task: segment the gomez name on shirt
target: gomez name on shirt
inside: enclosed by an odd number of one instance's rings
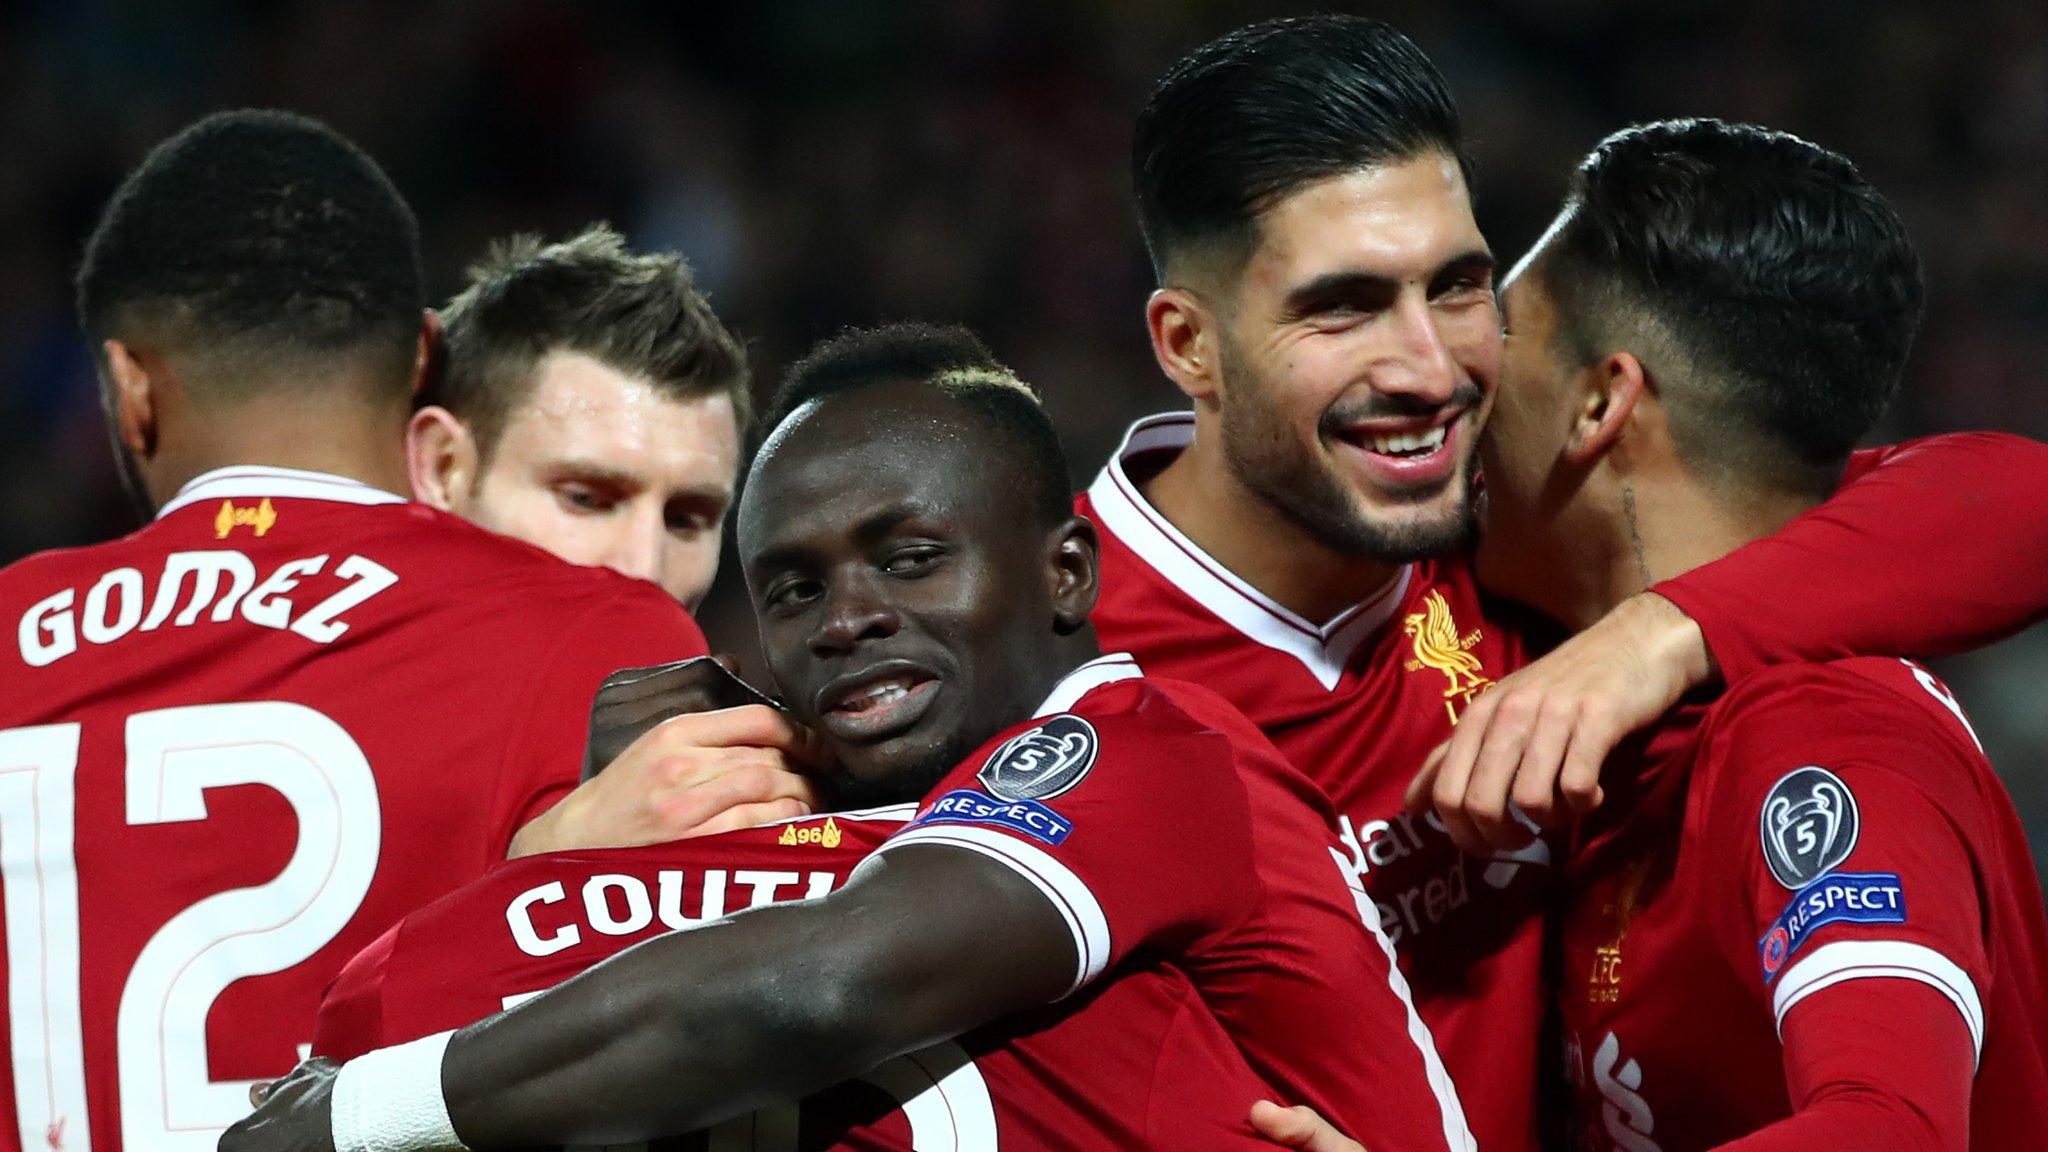
[[[398,575],[372,560],[351,553],[332,566],[331,575],[346,583],[326,597],[302,607],[290,596],[301,581],[327,571],[329,553],[285,561],[263,575],[249,556],[239,551],[224,549],[168,553],[160,570],[147,577],[138,567],[115,567],[84,588],[65,587],[30,606],[19,620],[17,635],[22,661],[30,667],[45,667],[79,651],[81,643],[102,646],[165,626],[190,627],[199,622],[203,612],[211,623],[224,623],[236,618],[266,628],[289,631],[317,644],[330,644],[349,629],[344,615],[397,584]]]

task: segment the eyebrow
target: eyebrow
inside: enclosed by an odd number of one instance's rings
[[[1391,296],[1398,290],[1400,278],[1353,270],[1338,270],[1320,275],[1290,290],[1285,297],[1284,304],[1289,313],[1298,315],[1306,312],[1322,301],[1336,296],[1371,295]],[[1494,256],[1484,249],[1473,249],[1455,255],[1430,272],[1426,283],[1434,284],[1450,273],[1491,273],[1497,265]]]
[[[606,483],[620,487],[638,488],[643,486],[642,482],[634,476],[607,463],[586,459],[570,459],[548,462],[545,470],[554,478],[571,478]]]
[[[865,547],[885,538],[905,522],[927,514],[931,509],[914,501],[901,501],[871,513],[856,522],[852,530],[855,539]],[[802,562],[814,550],[801,542],[774,545],[764,549],[753,558],[752,567],[771,569],[788,567]]]
[[[644,490],[648,486],[642,478],[606,463],[584,459],[572,459],[550,463],[546,468],[553,479],[570,478],[601,483],[624,489]],[[733,497],[733,487],[694,485],[676,491],[670,498],[728,501]]]

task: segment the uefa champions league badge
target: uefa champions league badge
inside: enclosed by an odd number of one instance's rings
[[[1087,721],[1070,713],[1052,717],[1006,740],[991,755],[977,775],[977,781],[991,794],[1007,801],[1044,801],[1069,791],[1087,775],[1095,760],[1098,747],[1097,734]]]
[[[1775,879],[1785,888],[1798,892],[1845,861],[1854,850],[1861,826],[1857,804],[1848,786],[1836,774],[1817,766],[1805,766],[1785,775],[1773,786],[1764,801],[1759,825],[1764,858]]]

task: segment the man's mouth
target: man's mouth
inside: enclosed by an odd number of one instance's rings
[[[901,661],[890,661],[863,671],[835,679],[819,692],[819,724],[830,737],[852,744],[870,744],[899,734],[916,725],[934,701],[941,683],[932,673]]]
[[[1428,421],[1362,422],[1333,430],[1339,462],[1363,474],[1372,487],[1417,488],[1433,486],[1446,480],[1457,467],[1463,431],[1460,419],[1471,409],[1463,407],[1441,411]]]
[[[1364,444],[1369,450],[1379,454],[1405,459],[1428,455],[1443,446],[1447,437],[1448,425],[1442,425],[1417,433],[1364,436]]]

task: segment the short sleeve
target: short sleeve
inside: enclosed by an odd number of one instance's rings
[[[1066,713],[1040,718],[987,753],[961,764],[932,792],[915,819],[883,845],[878,854],[914,844],[946,845],[980,853],[1019,873],[1046,895],[1072,931],[1078,959],[1074,988],[1082,987],[1134,950],[1179,947],[1239,926],[1259,903],[1246,796],[1227,737],[1203,727],[1156,696],[1145,710],[1106,715]]]
[[[620,579],[621,588],[574,619],[550,640],[547,658],[531,673],[516,709],[505,746],[500,791],[495,807],[494,856],[503,856],[516,832],[556,803],[579,783],[594,696],[606,677],[623,668],[649,666],[707,654],[703,636],[684,609],[654,585]]]
[[[1762,675],[1717,712],[1702,769],[1713,774],[1698,832],[1707,859],[1727,861],[1706,896],[1714,938],[1741,978],[1769,1003],[1781,1032],[1788,1012],[1817,992],[1853,981],[1877,981],[1858,990],[1870,995],[1897,995],[1898,979],[1928,985],[1954,1005],[1981,1049],[1984,1030],[1982,999],[1988,960],[1970,828],[1986,826],[1977,780],[1959,740],[1891,691],[1850,673],[1821,670],[1798,676]]]
[[[342,1062],[392,1042],[385,1036],[383,1004],[384,983],[403,923],[391,927],[347,963],[325,991],[315,1024],[311,1054]]]

